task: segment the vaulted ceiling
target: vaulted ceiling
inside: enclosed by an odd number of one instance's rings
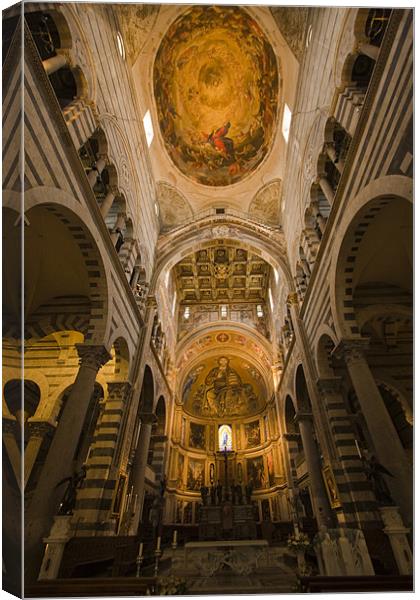
[[[161,42],[154,64],[154,90],[160,128],[166,149],[174,164],[188,177],[199,183],[209,186],[222,186],[236,183],[259,165],[269,150],[277,117],[278,93],[278,73],[276,59],[272,48],[258,23],[239,7],[201,6],[187,10],[171,26]]]
[[[286,12],[275,16],[268,7],[161,5],[160,10],[135,11],[122,5],[121,16],[125,38],[129,42],[128,54],[133,64],[133,76],[142,118],[149,110],[155,135],[149,149],[152,172],[156,183],[156,197],[163,229],[167,230],[184,223],[203,211],[213,211],[217,208],[240,211],[243,215],[272,226],[279,226],[282,187],[288,142],[281,128],[285,105],[293,110],[301,56],[303,31],[307,29],[305,14],[301,13],[299,22]]]

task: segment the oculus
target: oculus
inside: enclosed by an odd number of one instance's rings
[[[269,151],[277,119],[278,93],[279,80],[276,59],[272,48],[261,28],[245,11],[238,7],[192,7],[172,24],[161,42],[154,64],[154,91],[161,133],[169,156],[182,173],[197,182],[209,186],[223,186],[235,183],[256,169]]]

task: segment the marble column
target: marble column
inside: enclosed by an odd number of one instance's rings
[[[28,421],[29,431],[29,439],[25,449],[24,460],[25,465],[24,474],[24,485],[26,486],[30,476],[40,449],[44,441],[47,436],[53,436],[55,428],[50,422],[44,421]]]
[[[344,402],[342,390],[343,381],[341,377],[332,376],[327,378],[318,379],[317,384],[324,402],[325,411],[329,424],[327,431],[329,442],[329,450],[333,469],[337,469],[339,473],[337,481],[337,486],[345,481],[345,490],[338,491],[342,507],[336,514],[340,523],[344,520],[348,526],[363,526],[363,522],[378,522],[378,516],[376,510],[376,501],[368,483],[364,464],[361,458],[361,452],[356,439],[351,420]],[[347,509],[352,505],[352,510]],[[370,510],[366,509],[369,504]]]
[[[103,345],[75,344],[80,358],[80,366],[69,396],[67,400],[48,453],[46,460],[26,514],[25,532],[26,552],[25,569],[29,578],[37,574],[42,553],[42,537],[48,533],[53,517],[57,511],[60,499],[64,492],[65,486],[55,487],[63,478],[72,475],[73,459],[92,393],[98,371],[111,357]]]
[[[322,176],[319,181],[319,184],[330,206],[332,206],[334,199],[335,192],[334,191],[330,183],[326,177]]]
[[[59,53],[57,55],[47,59],[42,62],[44,68],[47,75],[50,76],[61,68],[65,67],[68,63],[68,60],[65,54]]]
[[[145,488],[145,474],[147,463],[151,436],[152,426],[157,420],[156,416],[152,413],[141,413],[140,418],[141,426],[136,450],[132,468],[132,475],[131,484],[133,487],[133,497],[137,496],[138,500],[136,514],[133,515],[130,527],[130,535],[136,535],[141,516],[143,504]]]
[[[94,166],[88,175],[88,180],[92,188],[95,184],[98,176],[101,174],[104,169],[106,165],[106,163],[105,159],[101,157],[96,162]]]
[[[392,496],[401,509],[407,520],[407,524],[411,523],[412,515],[412,476],[411,469],[407,461],[407,457],[371,371],[364,354],[369,340],[342,340],[334,352],[339,357],[344,357],[345,362],[371,437],[376,453],[376,459],[393,474],[392,478],[388,476],[387,482],[391,490]]]
[[[102,203],[101,202],[100,210],[103,217],[105,219],[109,212],[116,196],[117,190],[113,187],[109,188],[106,196]]]
[[[298,412],[295,418],[298,423],[307,466],[311,489],[311,495],[314,507],[314,511],[318,526],[324,525],[330,528],[334,526],[329,501],[326,493],[318,447],[314,438],[313,419],[312,414],[306,413]]]
[[[111,234],[111,239],[115,247],[115,245],[116,245],[120,235],[120,233],[117,229],[121,230],[125,223],[125,217],[124,213],[119,213],[117,219],[117,220],[114,226],[113,231]]]
[[[328,156],[331,160],[338,171],[342,174],[344,167],[344,163],[341,159],[340,161],[335,149],[334,144],[335,143],[329,143],[326,147],[326,151]]]

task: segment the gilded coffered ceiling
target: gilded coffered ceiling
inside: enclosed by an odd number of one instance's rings
[[[196,6],[186,11],[172,23],[161,42],[154,65],[154,91],[160,128],[166,149],[174,164],[187,176],[196,182],[209,186],[223,186],[237,182],[256,168],[269,151],[277,119],[279,82],[276,58],[272,48],[261,28],[244,10],[238,7]]]
[[[220,245],[206,249],[200,250],[187,256],[174,267],[174,272],[177,288],[178,297],[181,304],[198,304],[212,302],[220,303],[239,302],[265,302],[271,266],[259,257],[244,249]]]

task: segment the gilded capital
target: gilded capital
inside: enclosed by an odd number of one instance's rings
[[[76,348],[79,356],[79,362],[80,366],[86,367],[97,371],[107,362],[111,359],[111,356],[104,346],[102,345],[76,344]]]

